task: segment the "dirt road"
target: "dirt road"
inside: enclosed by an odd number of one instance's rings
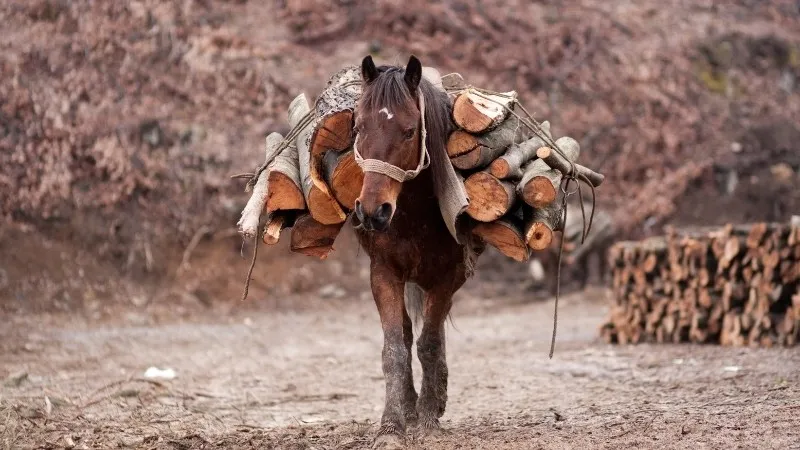
[[[0,391],[0,448],[114,448],[178,449],[199,448],[369,448],[382,410],[384,389],[380,359],[382,340],[378,319],[369,298],[347,304],[320,302],[320,308],[298,312],[244,312],[205,314],[180,322],[154,323],[130,313],[115,323],[94,324],[72,318],[65,321],[53,316],[11,317],[0,329],[0,374],[5,380]],[[800,352],[796,349],[728,349],[711,346],[660,346],[612,347],[596,342],[596,328],[605,311],[601,291],[563,298],[557,350],[553,360],[547,359],[553,301],[534,303],[478,299],[463,293],[456,304],[448,338],[450,377],[449,401],[443,423],[447,433],[437,438],[422,438],[409,429],[409,448],[800,448]],[[175,369],[176,379],[141,381],[149,366]]]

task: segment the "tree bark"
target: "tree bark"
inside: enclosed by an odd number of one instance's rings
[[[296,146],[290,145],[279,153],[266,170],[268,182],[268,193],[265,208],[265,213],[270,214],[278,211],[291,210],[306,210],[305,198],[300,183],[300,177],[298,161],[298,152]],[[272,133],[267,139],[269,145],[270,136],[275,139],[279,139],[280,143],[283,139],[278,133]]]
[[[252,238],[257,234],[261,216],[267,205],[270,192],[269,179],[269,174],[267,170],[263,170],[260,174],[254,186],[251,196],[242,212],[238,225],[240,234],[247,238]],[[267,158],[272,157],[283,140],[283,137],[278,133],[272,133],[266,137],[266,141],[265,149]]]
[[[520,179],[523,175],[523,168],[528,162],[536,157],[536,152],[540,147],[548,145],[540,136],[535,136],[519,144],[511,145],[504,154],[492,162],[489,167],[489,172],[494,176],[500,179]],[[543,121],[541,127],[547,137],[551,139],[550,125],[548,121]]]
[[[485,167],[502,154],[512,144],[523,142],[532,136],[533,132],[519,121],[516,117],[512,116],[505,120],[496,128],[484,134],[474,135],[461,131],[456,131],[449,137],[447,145],[448,153],[454,166],[462,170],[476,169]]]
[[[524,201],[533,207],[542,208],[554,202],[557,196],[563,173],[552,168],[543,160],[553,151],[547,147],[539,147],[536,152],[539,159],[534,160],[525,167],[523,176],[518,186],[519,191]],[[573,162],[579,157],[580,147],[577,141],[568,137],[561,137],[555,142],[569,160]]]
[[[317,221],[309,214],[303,214],[296,219],[291,231],[291,243],[290,247],[291,251],[309,256],[313,256],[325,260],[333,248],[333,244],[344,223],[332,224],[323,224]]]
[[[525,233],[525,239],[528,246],[534,250],[543,250],[550,246],[553,239],[553,233],[561,229],[562,225],[562,208],[551,208],[533,209],[527,208],[527,215],[531,216],[526,220]]]
[[[570,173],[571,165],[562,157],[554,151],[550,151],[545,156],[540,156],[548,166],[559,171],[562,175]],[[575,174],[585,176],[592,186],[597,187],[601,185],[605,178],[605,176],[579,164],[573,164],[577,173]]]

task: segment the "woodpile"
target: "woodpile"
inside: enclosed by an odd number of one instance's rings
[[[253,237],[260,229],[262,241],[267,245],[278,243],[282,229],[291,228],[291,251],[325,259],[333,248],[333,244],[347,217],[361,189],[363,174],[355,162],[352,149],[354,140],[353,117],[356,102],[360,94],[360,70],[356,67],[348,67],[334,75],[312,106],[304,94],[298,95],[290,104],[288,110],[288,123],[292,130],[286,137],[273,133],[268,136],[266,146],[267,164],[253,184],[253,193],[239,220],[240,233],[247,237]]]
[[[503,254],[517,261],[527,261],[532,250],[545,250],[551,245],[555,233],[563,229],[563,207],[561,185],[564,175],[574,169],[597,187],[604,177],[576,163],[581,148],[575,139],[565,136],[553,140],[549,122],[538,123],[532,120],[518,103],[516,92],[493,93],[466,86],[458,73],[443,77],[441,85],[448,91],[453,102],[452,120],[456,127],[449,137],[446,149],[452,163],[463,179],[469,202],[464,214],[472,221],[474,233]],[[250,238],[259,233],[263,242],[270,245],[278,242],[282,229],[291,228],[291,251],[324,259],[333,248],[333,244],[361,190],[364,175],[355,160],[353,151],[355,106],[361,91],[360,67],[344,68],[332,77],[312,105],[302,93],[289,104],[288,121],[291,131],[284,137],[274,132],[267,137],[265,168],[249,183],[254,192],[239,221],[240,233]]]
[[[549,122],[545,121],[532,128],[516,101],[517,92],[491,93],[472,88],[464,88],[454,93],[453,119],[458,129],[451,134],[447,143],[447,151],[452,163],[465,178],[465,188],[470,202],[465,214],[477,222],[473,232],[503,254],[517,261],[528,261],[532,251],[540,251],[549,248],[553,242],[554,234],[564,229],[561,184],[564,175],[574,167],[577,173],[585,175],[594,186],[600,186],[604,177],[576,163],[580,154],[580,147],[576,139],[566,136],[553,140]]]
[[[608,343],[670,342],[717,343],[727,346],[794,346],[800,337],[800,224],[794,222],[789,224],[758,223],[747,225],[729,225],[722,228],[669,230],[666,236],[651,238],[643,241],[616,243],[608,253],[613,275],[612,288],[614,300],[608,320],[601,328],[601,335]]]

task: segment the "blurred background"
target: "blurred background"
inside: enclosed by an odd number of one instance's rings
[[[107,306],[139,297],[143,303],[218,303],[238,299],[247,265],[234,225],[247,198],[241,180],[230,180],[232,174],[250,171],[263,159],[262,140],[271,131],[287,132],[286,107],[297,92],[315,96],[333,72],[372,53],[380,63],[402,63],[411,52],[443,73],[459,72],[473,85],[500,91],[515,89],[539,120],[550,120],[555,135],[575,136],[582,144],[581,162],[606,174],[608,181],[597,191],[598,206],[612,215],[622,239],[661,233],[663,224],[722,224],[728,221],[783,221],[800,209],[800,94],[800,30],[797,1],[670,1],[666,2],[408,1],[371,2],[295,0],[265,2],[206,0],[105,2],[4,1],[0,89],[0,211],[4,217],[0,239],[0,307],[4,312],[59,311],[102,313]],[[330,261],[320,262],[289,253],[285,244],[262,252],[255,275],[252,303],[268,303],[278,296],[313,293],[331,283],[353,297],[367,288],[354,241],[346,232]],[[483,258],[478,278],[517,285],[529,279],[527,268],[493,254]],[[187,262],[184,254],[193,237],[199,240]]]
[[[660,1],[384,0],[365,2],[346,0],[152,0],[130,1],[5,0],[0,3],[0,308],[6,353],[23,352],[8,337],[64,323],[146,326],[200,317],[237,317],[255,311],[304,311],[351,303],[361,304],[378,332],[368,285],[367,259],[346,227],[327,261],[289,253],[286,237],[274,248],[261,246],[248,301],[239,302],[252,248],[237,235],[235,225],[249,196],[232,174],[252,171],[263,159],[263,138],[272,131],[287,133],[286,108],[300,91],[315,97],[331,74],[371,53],[379,63],[404,63],[412,53],[442,73],[458,72],[472,85],[498,91],[515,90],[537,119],[550,121],[554,135],[575,137],[581,144],[580,162],[607,175],[597,194],[598,207],[613,219],[616,241],[662,234],[664,225],[713,225],[758,221],[786,221],[800,210],[800,3],[794,0]],[[496,302],[524,303],[550,297],[547,287],[536,283],[528,264],[512,262],[492,249],[481,258],[477,274],[460,293],[482,311]],[[592,337],[604,311],[602,286],[585,292],[596,318],[587,329]],[[543,310],[544,335],[548,334],[550,306]],[[379,374],[379,350],[370,358]],[[576,285],[568,276],[564,285],[573,291]],[[590,274],[590,285],[599,283],[597,273]]]

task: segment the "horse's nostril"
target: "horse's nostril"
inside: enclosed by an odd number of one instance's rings
[[[382,204],[377,210],[374,218],[382,222],[388,222],[391,217],[392,213],[392,205],[388,202]]]

